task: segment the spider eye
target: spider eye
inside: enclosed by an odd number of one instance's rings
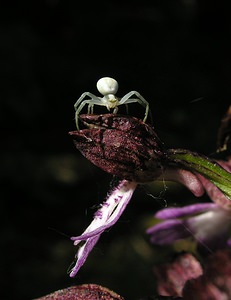
[[[100,79],[99,79],[97,83],[97,88],[100,93],[105,96],[105,95],[112,94],[116,94],[116,93],[118,89],[118,84],[116,80],[112,78],[108,77],[104,77]]]

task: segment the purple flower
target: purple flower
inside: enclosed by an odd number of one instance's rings
[[[193,279],[187,281],[183,289],[183,299],[191,300],[196,299],[206,300],[209,299],[218,299],[220,300],[231,299],[231,249],[223,249],[214,253],[208,257],[204,263],[203,275]]]
[[[119,184],[108,196],[106,200],[102,205],[100,209],[95,213],[94,218],[91,224],[87,228],[80,236],[72,237],[71,240],[74,241],[74,245],[76,246],[83,242],[79,248],[76,255],[76,261],[75,266],[71,269],[70,276],[74,277],[85,262],[89,254],[95,245],[98,241],[102,233],[116,223],[122,214],[129,202],[138,184],[138,183],[125,180],[122,180]],[[190,171],[178,170],[177,169],[175,173],[172,169],[169,173],[169,178],[173,177],[176,181],[180,182],[189,188],[194,194],[198,196],[203,194],[203,188],[200,182],[195,175],[189,172]]]
[[[199,299],[201,300],[214,299],[224,300],[231,299],[231,249],[222,249],[211,254],[201,263],[196,257],[189,253],[179,253],[169,262],[155,266],[154,268],[154,272],[156,279],[158,293],[162,296],[172,296],[175,300],[177,296],[183,297],[179,299],[190,300]]]
[[[74,241],[74,245],[77,245],[81,242],[85,242],[80,246],[76,255],[76,263],[70,272],[70,276],[74,277],[77,273],[86,260],[90,252],[97,242],[104,231],[114,225],[120,217],[128,204],[136,188],[137,183],[124,180],[108,195],[106,201],[102,205],[100,209],[95,213],[94,218],[92,222],[82,234],[82,235],[70,238]]]
[[[229,228],[231,224],[231,211],[226,210],[214,203],[200,203],[187,206],[175,208],[167,208],[159,211],[155,214],[155,218],[160,219],[164,221],[155,225],[147,230],[147,233],[151,236],[150,238],[152,243],[158,245],[169,245],[173,243],[177,240],[193,237],[199,244],[208,249],[212,249],[221,248],[227,245],[227,240],[229,236]]]
[[[155,214],[155,218],[159,219],[163,221],[153,226],[146,231],[150,235],[150,239],[153,244],[160,245],[169,245],[173,243],[177,240],[193,237],[198,243],[198,245],[208,249],[215,249],[222,248],[226,246],[231,246],[231,239],[229,239],[229,230],[231,226],[231,213],[230,200],[212,183],[207,179],[199,174],[197,174],[196,177],[200,184],[196,184],[196,190],[200,196],[203,192],[203,188],[213,202],[207,203],[202,203],[194,204],[182,207],[173,208],[166,208],[159,211]],[[230,161],[218,161],[217,163],[229,172],[231,171]]]
[[[203,274],[203,270],[201,264],[196,258],[196,257],[189,253],[181,253],[174,257],[172,261],[154,266],[153,270],[156,278],[157,286],[157,290],[160,295],[165,296],[171,296],[178,297],[176,296],[182,297],[182,292],[186,282],[191,279],[195,279]]]

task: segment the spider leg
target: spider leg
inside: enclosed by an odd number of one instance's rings
[[[119,105],[125,104],[126,105],[130,103],[134,103],[136,102],[142,105],[145,109],[145,115],[143,121],[145,122],[148,116],[149,113],[150,115],[149,107],[149,103],[145,100],[141,94],[136,91],[131,91],[121,98],[119,102]],[[131,98],[132,96],[136,96],[138,98]]]
[[[80,104],[82,101],[86,101],[84,99],[85,97],[89,97],[90,99],[97,100],[102,99],[89,92],[84,92],[76,102],[74,105],[75,110],[77,110],[77,108]]]
[[[93,110],[94,104],[98,105],[102,105],[101,102],[102,101],[100,97],[98,97],[93,94],[89,92],[84,92],[76,102],[74,105],[75,111],[75,119],[77,128],[79,131],[78,121],[78,117],[81,111],[86,104],[88,104],[88,108],[87,112],[88,114],[93,113]],[[85,99],[86,97],[91,98],[89,99]]]
[[[113,114],[117,114],[118,110],[118,106],[116,106],[113,111]]]
[[[125,104],[126,109],[126,113],[129,114],[128,105],[129,104]]]
[[[94,105],[105,106],[105,103],[103,103],[101,98],[94,95],[90,93],[87,93],[87,96],[90,96],[91,94],[92,98],[90,99],[85,99],[84,101],[84,98],[86,95],[81,99],[78,100],[75,106],[76,111],[75,114],[75,119],[77,128],[79,131],[78,121],[78,117],[80,113],[86,104],[88,104],[88,108],[87,112],[88,114],[93,113],[93,109]],[[80,100],[82,101],[79,101]]]
[[[88,109],[88,114],[93,114],[93,112],[94,104],[90,103],[92,104],[89,104]]]
[[[87,99],[89,100],[82,100],[82,101],[78,108],[77,107],[76,105],[75,109],[76,107],[75,118],[75,119],[77,130],[79,130],[79,125],[78,123],[79,117],[78,117],[81,111],[86,104],[89,104],[88,109],[89,111],[90,102],[91,104],[92,99]]]

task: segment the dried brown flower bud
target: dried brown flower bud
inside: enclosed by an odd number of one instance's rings
[[[78,118],[86,128],[78,131],[73,131],[69,133],[73,138],[77,149],[88,159],[97,166],[109,173],[130,181],[143,182],[151,181],[159,177],[163,171],[163,162],[165,159],[165,153],[163,149],[163,144],[158,137],[153,127],[134,117],[128,116],[123,116],[112,114],[104,114],[100,115],[82,115]]]
[[[84,284],[82,285],[69,287],[65,289],[61,290],[59,290],[53,293],[37,299],[38,300],[68,300],[93,300],[97,299],[108,300],[121,300],[125,299],[123,297],[108,289],[99,285],[93,284]]]

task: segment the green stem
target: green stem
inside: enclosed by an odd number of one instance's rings
[[[212,182],[216,186],[231,200],[231,174],[223,168],[217,163],[207,157],[197,153],[182,149],[170,149],[167,151],[168,163],[180,166],[191,171],[192,172],[196,172],[202,175]]]

